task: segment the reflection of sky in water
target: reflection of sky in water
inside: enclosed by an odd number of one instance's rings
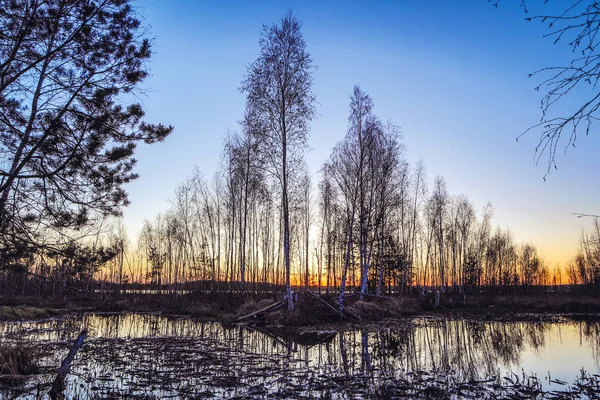
[[[551,378],[571,382],[582,368],[589,373],[598,373],[600,370],[597,350],[600,345],[600,336],[596,333],[586,335],[584,331],[585,323],[550,324],[543,345],[536,348],[528,344],[522,352],[520,367],[526,372],[536,372],[540,378],[546,378],[549,372]]]
[[[174,318],[146,314],[88,315],[36,322],[0,324],[0,342],[25,340],[36,342],[51,352],[42,362],[55,368],[66,353],[66,348],[82,328],[87,327],[90,333],[73,368],[72,386],[88,387],[102,382],[105,388],[112,385],[119,390],[149,390],[153,394],[180,394],[188,388],[210,391],[221,396],[242,395],[253,386],[269,391],[278,390],[284,385],[298,385],[306,376],[319,377],[368,375],[376,378],[399,377],[411,371],[435,371],[452,372],[462,381],[485,379],[491,376],[502,377],[511,372],[521,375],[521,371],[537,374],[546,389],[565,389],[557,385],[549,385],[546,376],[572,383],[582,368],[591,373],[599,373],[600,324],[596,322],[523,323],[430,320],[419,318],[399,323],[392,328],[313,332],[288,334],[260,329],[201,322],[186,318]],[[164,380],[162,386],[150,383],[159,373]],[[49,376],[37,378],[43,382]]]

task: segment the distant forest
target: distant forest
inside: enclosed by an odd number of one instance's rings
[[[127,2],[113,0],[100,3],[32,2],[23,10],[16,3],[0,1],[0,174],[0,276],[3,295],[59,296],[78,292],[104,292],[140,288],[178,292],[185,290],[284,291],[291,309],[293,292],[302,288],[339,293],[340,308],[348,290],[363,295],[406,294],[416,290],[467,293],[483,290],[511,293],[540,285],[581,284],[600,285],[600,223],[596,220],[591,231],[582,235],[580,252],[568,266],[548,266],[534,245],[516,243],[510,231],[492,227],[493,208],[490,203],[478,211],[465,195],[451,195],[442,176],[428,180],[424,163],[408,163],[400,127],[377,116],[374,100],[358,86],[349,89],[348,127],[313,181],[305,162],[310,123],[318,115],[312,89],[314,66],[298,20],[290,13],[260,33],[259,54],[240,83],[247,107],[238,131],[225,136],[220,165],[211,179],[198,170],[174,192],[169,209],[146,223],[133,246],[118,215],[129,200],[122,186],[135,178],[133,154],[137,142],[157,143],[171,133],[172,127],[144,124],[140,105],[121,106],[117,100],[133,92],[146,75],[145,62],[151,55],[149,42],[140,36],[140,22]]]

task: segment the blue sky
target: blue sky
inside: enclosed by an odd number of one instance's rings
[[[150,63],[151,77],[142,84],[148,92],[140,99],[145,107],[148,121],[174,125],[175,131],[164,143],[139,147],[136,156],[141,177],[127,186],[132,203],[124,212],[128,233],[135,239],[144,221],[167,209],[176,187],[198,166],[210,180],[219,162],[225,132],[236,130],[244,110],[244,96],[237,90],[249,64],[257,57],[261,25],[279,21],[289,8],[303,23],[303,32],[315,64],[314,89],[319,117],[312,125],[307,161],[314,176],[347,129],[349,96],[356,83],[374,99],[376,114],[401,126],[409,162],[424,160],[430,184],[437,174],[445,177],[450,193],[466,195],[480,211],[489,200],[495,208],[493,225],[511,229],[517,242],[528,241],[538,246],[549,264],[565,262],[575,253],[582,228],[590,226],[591,221],[573,217],[572,212],[600,214],[597,153],[600,138],[596,135],[578,138],[577,147],[563,156],[563,146],[557,155],[558,167],[544,183],[545,159],[536,167],[533,159],[537,136],[529,135],[516,142],[514,138],[540,119],[541,93],[533,90],[540,80],[527,74],[546,66],[563,64],[573,56],[566,43],[554,44],[542,35],[548,30],[539,22],[527,22],[518,1],[502,1],[497,9],[485,0],[429,1],[179,1],[139,0],[134,3],[154,38],[154,55]],[[532,1],[527,3],[531,13],[550,9]],[[582,100],[580,92],[567,99],[566,107]]]

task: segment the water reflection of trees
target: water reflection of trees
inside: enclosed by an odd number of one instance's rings
[[[579,332],[579,337],[580,345],[583,345],[584,340],[586,341],[589,348],[590,348],[597,367],[600,368],[600,323],[596,321],[581,321],[577,323]]]
[[[231,394],[246,395],[248,388],[257,391],[315,390],[301,385],[309,378],[314,382],[325,379],[344,379],[361,377],[367,386],[378,379],[399,377],[419,371],[452,373],[459,381],[478,380],[493,376],[502,376],[508,371],[519,371],[524,351],[540,351],[561,336],[562,323],[488,322],[460,320],[416,320],[383,330],[289,332],[261,327],[228,326],[216,323],[146,314],[91,315],[21,324],[0,324],[0,340],[27,340],[40,342],[45,346],[51,343],[52,356],[47,359],[48,366],[55,367],[67,346],[80,328],[88,327],[91,333],[83,348],[72,379],[87,386],[91,381],[112,382],[109,386],[116,390],[140,390],[155,381],[160,394],[177,393],[184,396],[191,386],[196,394],[204,390],[213,391],[235,386]],[[579,332],[581,345],[589,346],[598,364],[600,357],[600,325],[596,322],[580,322],[570,324],[569,332]]]
[[[420,324],[410,324],[390,330],[373,332],[353,331],[341,333],[334,345],[338,345],[342,361],[342,367],[349,374],[363,373],[367,370],[376,370],[383,374],[394,372],[425,371],[454,372],[459,379],[469,380],[501,375],[501,369],[507,370],[519,368],[520,356],[526,347],[537,349],[544,346],[550,331],[550,325],[523,323],[487,323],[458,320],[456,321],[430,321]]]
[[[217,323],[203,323],[187,318],[171,318],[149,314],[129,314],[125,315],[89,315],[22,325],[2,324],[1,336],[24,335],[42,341],[68,341],[79,328],[88,327],[92,333],[89,340],[121,338],[126,339],[157,337],[185,337],[208,338],[226,343],[233,349],[257,354],[284,355],[303,361],[306,367],[325,366],[342,371],[347,374],[363,373],[375,369],[381,373],[396,370],[410,371],[421,370],[455,371],[461,378],[472,379],[499,374],[500,368],[509,369],[519,367],[520,356],[526,346],[535,349],[543,347],[551,330],[552,324],[486,322],[459,320],[418,321],[404,324],[393,329],[374,331],[361,330],[357,331],[293,334],[259,328],[225,327]],[[590,339],[597,360],[600,353],[600,329],[597,323],[585,323],[581,333]]]

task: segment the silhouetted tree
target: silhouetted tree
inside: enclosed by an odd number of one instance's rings
[[[0,248],[36,249],[42,246],[56,252],[62,233],[70,234],[97,218],[120,214],[121,207],[129,203],[122,185],[135,179],[133,153],[138,142],[152,143],[163,140],[173,128],[143,123],[144,112],[139,104],[122,105],[121,101],[128,97],[148,74],[145,65],[151,54],[149,42],[133,8],[124,0],[0,0]]]
[[[532,245],[526,244],[522,246],[520,258],[521,262],[522,274],[522,283],[527,286],[535,284],[539,276],[541,262],[537,254],[537,250]]]
[[[417,272],[419,272],[419,266],[424,267],[418,258],[418,254],[422,256],[423,252],[417,247],[418,239],[422,233],[422,224],[420,220],[420,209],[427,196],[426,172],[423,161],[419,161],[415,167],[411,181],[413,195],[412,193],[412,214],[410,223],[411,245],[411,261]],[[426,281],[424,268],[421,268],[422,280],[423,287],[426,285]]]
[[[431,197],[429,201],[430,219],[431,229],[436,240],[439,259],[438,267],[441,291],[444,292],[446,288],[446,261],[444,257],[445,250],[444,243],[445,236],[444,234],[445,220],[447,215],[448,201],[448,193],[444,179],[439,175],[435,180]]]
[[[596,218],[593,223],[591,231],[583,232],[580,243],[580,248],[572,263],[569,273],[570,279],[576,282],[578,281],[583,284],[594,284],[600,291],[600,221]]]
[[[252,132],[258,139],[259,151],[264,161],[264,166],[277,181],[281,189],[282,203],[284,260],[286,277],[286,295],[289,311],[294,308],[290,278],[291,271],[290,258],[290,206],[289,202],[290,180],[294,178],[290,173],[291,166],[302,159],[309,129],[309,122],[315,117],[314,98],[312,93],[313,67],[311,56],[306,50],[306,43],[301,32],[301,24],[289,11],[279,25],[264,26],[259,44],[260,52],[259,58],[249,66],[247,75],[242,83],[241,89],[247,96],[247,108],[252,110],[255,127]]]
[[[336,186],[334,181],[332,168],[327,164],[321,168],[321,180],[319,184],[319,206],[321,217],[320,248],[320,262],[325,265],[326,271],[326,290],[329,291],[332,286],[336,287],[335,265],[334,261],[335,251],[335,235],[336,237],[335,224],[336,210],[338,193],[336,191]],[[323,246],[327,247],[324,254],[323,250]]]
[[[536,89],[546,90],[541,102],[542,114],[542,121],[531,128],[540,132],[539,146],[535,149],[539,159],[546,151],[548,155],[548,172],[552,166],[556,168],[555,155],[561,135],[565,132],[569,138],[565,147],[575,146],[578,132],[589,134],[593,122],[597,120],[600,106],[600,93],[596,87],[600,78],[600,57],[598,53],[600,21],[600,8],[597,1],[579,1],[573,1],[561,12],[549,15],[540,15],[526,19],[541,21],[548,24],[550,31],[546,36],[554,39],[554,43],[566,41],[575,55],[568,65],[548,67],[542,69],[531,75],[541,75],[546,77]],[[562,111],[564,97],[569,94],[580,96],[582,100],[570,111]],[[554,113],[555,109],[561,111]]]
[[[358,259],[360,294],[361,301],[369,288],[369,279],[377,283],[377,292],[381,293],[385,268],[385,239],[395,227],[390,221],[393,214],[402,203],[407,191],[407,165],[402,159],[402,148],[399,128],[391,123],[383,124],[373,113],[373,102],[371,98],[356,85],[351,96],[349,122],[348,130],[343,140],[335,146],[329,161],[323,169],[324,173],[323,192],[328,187],[324,184],[332,184],[335,189],[333,193],[338,194],[343,230],[337,235],[345,240],[344,260],[341,272],[339,303],[339,308],[343,312],[348,272],[352,272],[351,282],[355,284],[354,269],[350,270],[355,264],[355,247],[358,247]],[[379,264],[379,271],[370,271],[375,259]],[[324,208],[323,218],[328,218]]]
[[[578,133],[590,134],[592,123],[597,120],[600,106],[600,93],[597,87],[600,76],[600,55],[598,51],[600,27],[600,4],[595,0],[572,0],[560,4],[558,9],[550,13],[536,11],[537,15],[525,18],[529,21],[538,21],[547,25],[549,32],[543,36],[554,40],[554,44],[566,42],[573,52],[573,57],[567,65],[546,67],[532,73],[528,76],[541,76],[543,81],[535,88],[544,92],[541,102],[542,117],[540,122],[529,128],[523,135],[529,132],[538,132],[539,141],[535,151],[536,163],[546,154],[548,158],[546,176],[552,167],[557,168],[555,156],[562,135],[566,134],[568,138],[565,145],[565,152],[569,146],[575,146]],[[569,94],[580,99],[572,107],[565,101]],[[520,5],[526,13],[529,13],[526,0],[521,0]],[[544,6],[556,7],[555,3],[544,1]],[[501,0],[490,0],[496,8]]]

